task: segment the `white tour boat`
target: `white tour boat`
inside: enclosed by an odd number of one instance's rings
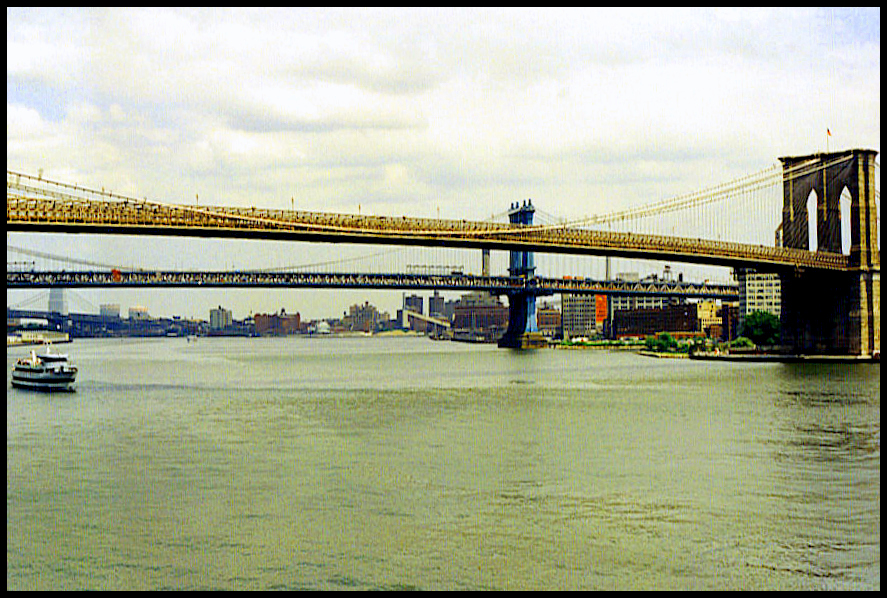
[[[69,363],[67,354],[52,353],[48,347],[46,352],[38,355],[36,351],[32,350],[30,356],[18,359],[12,370],[12,385],[16,387],[36,390],[59,391],[67,391],[72,389],[77,372],[77,367]]]

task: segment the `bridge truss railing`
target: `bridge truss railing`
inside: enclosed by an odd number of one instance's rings
[[[70,288],[102,287],[107,288],[150,287],[236,287],[333,288],[417,289],[448,291],[486,291],[495,294],[504,294],[515,291],[528,290],[541,295],[560,293],[587,294],[651,295],[718,298],[731,301],[738,297],[738,287],[734,285],[663,280],[626,281],[622,280],[596,280],[588,278],[527,278],[507,276],[479,276],[467,274],[396,274],[281,272],[210,272],[176,271],[15,271],[7,270],[7,289],[63,287]]]
[[[691,262],[730,265],[770,264],[775,267],[801,267],[832,270],[847,269],[847,257],[840,254],[653,235],[573,229],[547,229],[478,222],[342,215],[261,210],[242,208],[196,208],[188,206],[164,206],[141,204],[7,197],[7,230],[56,230],[60,232],[150,233],[202,236],[244,237],[254,235],[259,237],[314,241],[362,242],[495,248],[499,249],[518,248],[552,253],[607,254],[635,257],[672,258]]]

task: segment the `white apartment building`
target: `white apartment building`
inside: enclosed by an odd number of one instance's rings
[[[219,306],[218,308],[212,309],[210,311],[210,330],[223,330],[231,327],[233,323],[232,312]]]
[[[736,269],[735,274],[739,287],[739,325],[741,330],[746,316],[755,311],[766,311],[780,318],[781,312],[781,282],[778,274],[772,273],[759,273],[752,269]]]

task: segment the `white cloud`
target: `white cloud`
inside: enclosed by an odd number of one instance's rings
[[[7,139],[8,143],[22,143],[31,139],[43,137],[51,130],[50,125],[44,121],[37,109],[17,104],[7,104]]]

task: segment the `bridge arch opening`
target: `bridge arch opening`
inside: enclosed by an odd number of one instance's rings
[[[818,219],[818,197],[815,190],[811,190],[806,202],[808,237],[808,249],[811,251],[818,251],[818,231],[817,227]]]
[[[839,204],[840,231],[841,239],[841,252],[845,255],[849,255],[852,243],[851,222],[851,209],[852,199],[849,189],[845,186],[842,190],[840,197]]]

